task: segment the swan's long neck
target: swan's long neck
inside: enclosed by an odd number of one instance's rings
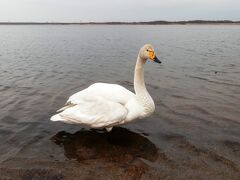
[[[148,94],[148,92],[145,85],[144,76],[144,65],[146,62],[146,60],[141,58],[138,56],[135,68],[134,81],[134,89],[137,96],[140,96]]]
[[[146,62],[146,60],[145,59],[141,59],[138,55],[138,57],[135,68],[134,81],[134,87],[138,102],[144,107],[144,111],[141,116],[144,117],[148,116],[154,112],[155,108],[154,102],[153,101],[151,97],[146,88],[144,78],[144,65]]]

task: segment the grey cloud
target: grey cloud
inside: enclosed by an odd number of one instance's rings
[[[45,22],[47,21],[52,22],[56,21],[67,22],[92,21],[137,21],[160,20],[178,20],[201,19],[211,19],[216,20],[221,19],[240,20],[240,1],[236,0],[170,0],[166,1],[148,0],[75,0],[0,0],[0,21],[30,21]]]

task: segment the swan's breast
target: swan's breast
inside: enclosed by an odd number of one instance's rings
[[[150,95],[147,95],[139,97],[139,99],[138,99],[143,107],[144,110],[143,111],[141,114],[141,117],[139,118],[142,118],[150,116],[155,110],[155,105],[153,100]]]

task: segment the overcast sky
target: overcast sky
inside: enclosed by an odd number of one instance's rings
[[[36,22],[76,22],[83,21],[81,22],[94,21],[138,21],[161,20],[190,20],[194,19],[215,20],[220,20],[224,19],[233,20],[240,20],[240,0],[0,0],[0,21],[29,22],[35,21]]]

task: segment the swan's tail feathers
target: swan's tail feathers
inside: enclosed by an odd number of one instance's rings
[[[68,124],[73,124],[76,122],[72,121],[70,120],[72,119],[67,119],[62,117],[60,114],[57,114],[53,116],[49,119],[52,121],[61,121]]]
[[[57,110],[56,112],[60,112],[65,110],[76,105],[77,104],[68,104],[70,103],[67,104],[63,107]]]
[[[58,114],[55,115],[50,118],[51,121],[66,121]]]

